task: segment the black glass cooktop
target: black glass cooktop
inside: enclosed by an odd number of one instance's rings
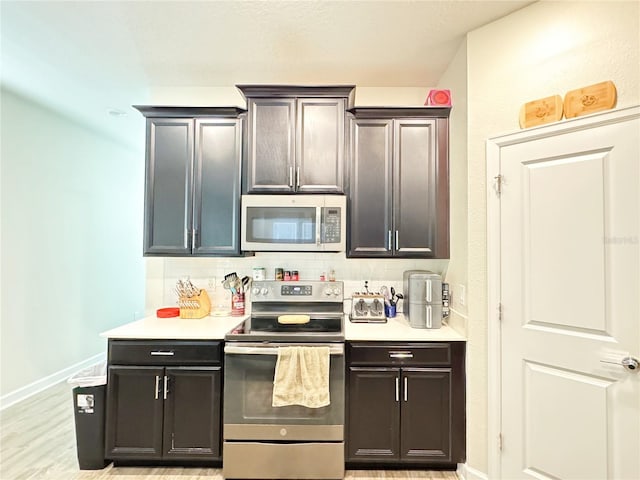
[[[295,324],[283,324],[278,321],[278,316],[267,316],[251,317],[233,329],[224,337],[227,340],[264,341],[262,340],[274,341],[279,340],[294,341],[332,340],[339,341],[344,340],[343,327],[343,315],[337,316],[313,316],[307,323]]]

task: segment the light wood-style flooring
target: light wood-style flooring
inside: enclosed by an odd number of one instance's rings
[[[75,444],[75,433],[71,387],[65,383],[61,383],[0,412],[0,480],[95,480],[99,479],[120,480],[141,480],[145,479],[180,480],[223,480],[221,469],[209,468],[174,468],[114,467],[110,465],[104,469],[95,471],[79,470],[77,462]],[[371,470],[352,470],[346,472],[345,479],[361,480],[380,479],[408,479],[457,480],[456,473],[448,471],[417,471],[395,470],[391,471]]]

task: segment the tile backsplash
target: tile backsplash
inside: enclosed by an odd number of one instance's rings
[[[298,270],[300,280],[319,280],[323,273],[328,277],[330,270],[334,270],[336,279],[345,282],[345,298],[349,298],[353,292],[364,290],[364,281],[368,280],[370,291],[377,291],[381,285],[394,286],[398,292],[402,291],[403,271],[417,269],[428,270],[445,275],[450,260],[398,259],[347,259],[343,253],[281,253],[257,253],[253,256],[246,257],[198,258],[147,258],[147,309],[149,313],[158,307],[175,305],[177,297],[174,288],[178,279],[189,277],[196,286],[208,290],[214,304],[228,301],[229,292],[223,289],[221,283],[225,274],[235,271],[239,276],[252,276],[253,267],[264,267],[266,271],[266,279],[273,279],[276,268],[280,267],[286,270]],[[351,308],[349,302],[345,302],[345,309]]]

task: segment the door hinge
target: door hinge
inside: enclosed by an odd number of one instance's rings
[[[498,447],[499,451],[502,451],[503,449],[503,436],[501,432],[498,436]]]
[[[501,321],[502,321],[503,317],[503,308],[501,303],[499,303],[497,307],[498,315],[498,320]]]
[[[494,190],[498,196],[500,196],[502,192],[502,185],[504,180],[503,175],[499,174],[495,176],[494,177]]]

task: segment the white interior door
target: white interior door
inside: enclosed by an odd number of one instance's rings
[[[627,109],[626,116],[615,112],[522,133],[515,141],[503,142],[499,150],[499,168],[503,179],[500,200],[500,299],[502,311],[501,335],[501,415],[502,447],[500,468],[503,479],[640,479],[640,369],[625,368],[621,363],[640,358],[640,263],[639,246],[640,200],[640,133],[639,109]]]

